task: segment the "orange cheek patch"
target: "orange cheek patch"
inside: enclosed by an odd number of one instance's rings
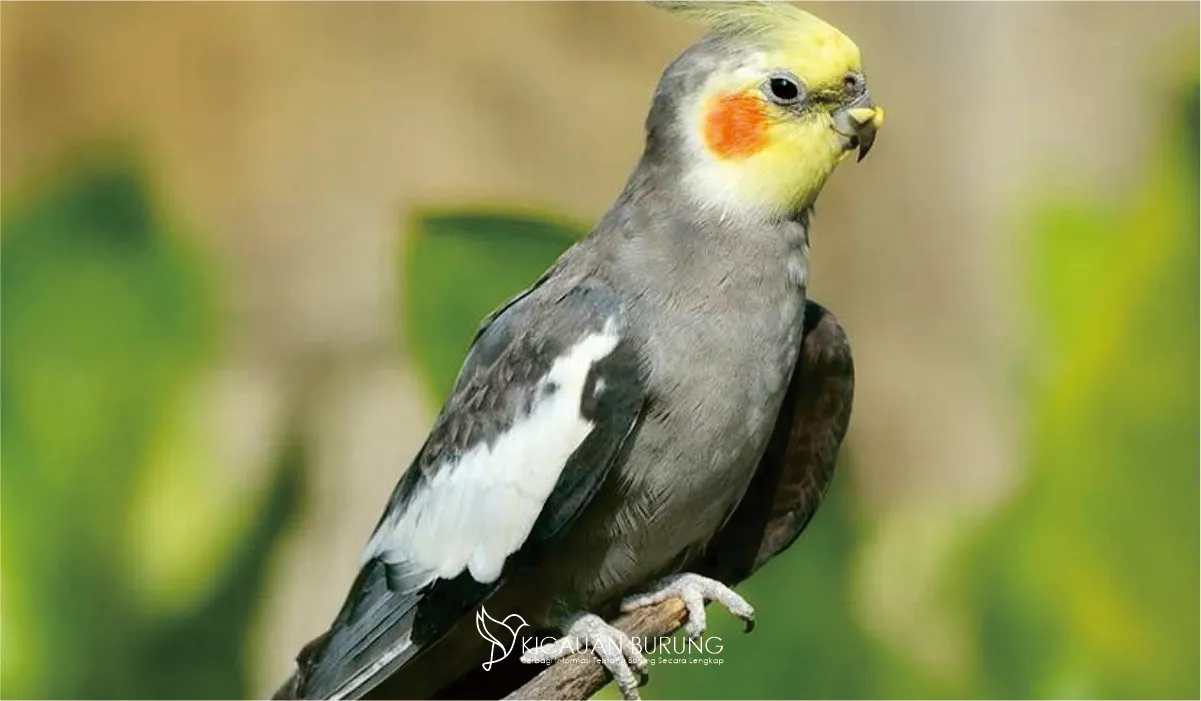
[[[705,120],[704,131],[705,142],[710,150],[720,158],[741,158],[755,154],[765,146],[767,141],[767,122],[764,106],[759,99],[746,95],[734,95],[719,99],[711,107]]]

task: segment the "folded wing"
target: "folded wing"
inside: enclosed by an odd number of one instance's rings
[[[364,553],[359,575],[331,630],[302,650],[293,695],[302,698],[357,698],[370,691],[487,598],[514,568],[533,561],[569,527],[600,486],[638,422],[644,398],[644,380],[636,341],[627,335],[622,300],[602,283],[590,280],[567,285],[551,278],[518,297],[487,320],[475,340],[455,386],[420,453],[400,481]]]

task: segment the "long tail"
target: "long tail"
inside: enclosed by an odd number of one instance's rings
[[[406,592],[389,590],[387,564],[374,559],[365,565],[351,590],[351,594],[327,634],[306,648],[298,661],[299,670],[294,691],[295,698],[346,699],[360,698],[369,692],[417,653],[421,648],[412,641],[412,630],[417,607],[425,593],[424,589]]]

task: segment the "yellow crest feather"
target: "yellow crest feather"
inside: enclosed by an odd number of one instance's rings
[[[814,86],[837,83],[846,72],[860,69],[859,49],[850,38],[825,21],[786,2],[763,0],[730,1],[720,2],[677,0],[648,0],[648,4],[708,26],[713,33],[724,36],[739,37],[765,42],[785,64]]]
[[[741,1],[712,2],[701,0],[649,0],[648,4],[708,26],[713,32],[724,35],[745,36],[764,36],[776,34],[808,35],[814,33],[839,32],[835,28],[815,16],[803,11],[787,2],[745,0]]]

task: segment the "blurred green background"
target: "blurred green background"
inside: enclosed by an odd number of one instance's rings
[[[661,69],[699,30],[635,4],[9,4],[2,11],[0,293],[0,696],[7,698],[235,698],[267,694],[288,672],[294,653],[332,619],[388,491],[421,442],[481,317],[536,276],[604,211],[637,156],[646,100]],[[874,94],[890,115],[871,159],[840,171],[824,194],[814,233],[814,296],[840,315],[855,348],[859,384],[851,430],[832,494],[804,537],[741,588],[762,614],[753,636],[718,612],[710,632],[725,639],[722,666],[656,668],[647,698],[1199,697],[1198,384],[1199,331],[1197,6],[1193,4],[848,3],[811,6],[860,41]]]

